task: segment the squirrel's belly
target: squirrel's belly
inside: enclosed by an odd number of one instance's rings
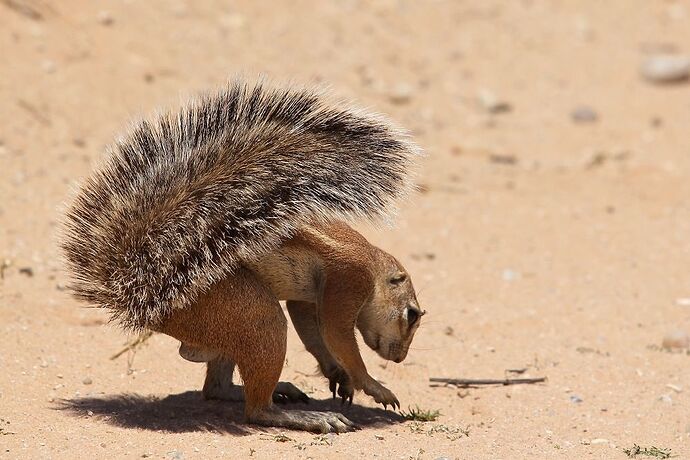
[[[295,246],[283,246],[276,250],[264,255],[260,259],[245,264],[266,283],[279,300],[307,301],[316,303],[321,282],[321,261],[317,254],[303,247]]]

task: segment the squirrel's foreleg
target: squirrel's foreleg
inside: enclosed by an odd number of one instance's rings
[[[394,394],[369,375],[359,350],[355,335],[355,324],[360,309],[371,293],[372,281],[367,275],[366,267],[359,266],[355,263],[349,266],[344,266],[327,273],[323,294],[317,307],[317,313],[319,321],[320,332],[326,346],[339,365],[347,374],[352,384],[350,392],[354,390],[362,390],[376,401],[386,406],[390,405],[395,408],[400,406],[399,401]],[[351,394],[342,397],[352,399]]]
[[[316,304],[302,301],[287,301],[286,305],[293,325],[300,339],[303,343],[307,351],[315,357],[322,373],[329,381],[329,386],[334,398],[338,393],[344,400],[351,398],[354,392],[349,376],[332,355],[324,342],[319,329]]]

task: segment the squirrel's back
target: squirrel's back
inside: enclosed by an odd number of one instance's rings
[[[418,150],[406,136],[382,118],[324,102],[319,94],[309,90],[275,89],[238,82],[217,93],[205,95],[179,110],[139,123],[112,146],[104,165],[85,181],[66,216],[65,237],[62,245],[73,280],[71,287],[76,296],[111,311],[112,317],[130,329],[155,328],[173,309],[186,307],[213,283],[227,276],[240,261],[255,259],[309,221],[378,216],[389,212],[398,198],[409,188],[409,171]]]

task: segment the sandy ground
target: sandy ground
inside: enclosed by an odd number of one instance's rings
[[[690,84],[654,85],[641,79],[638,68],[648,54],[663,52],[690,53],[690,3],[672,1],[521,1],[240,2],[0,0],[0,260],[4,260],[0,311],[0,458],[425,458],[624,458],[634,444],[670,449],[679,458],[690,458],[690,354],[659,350],[664,334],[690,329],[690,239]],[[242,424],[241,405],[201,401],[202,365],[182,361],[171,338],[155,336],[133,356],[108,360],[128,339],[99,311],[85,308],[67,295],[56,244],[61,209],[76,181],[89,173],[107,145],[128,120],[222,82],[236,73],[329,83],[338,93],[388,114],[410,130],[428,153],[419,176],[424,190],[403,209],[396,229],[362,229],[370,239],[399,257],[415,278],[421,303],[429,312],[404,364],[385,363],[368,349],[364,353],[370,372],[394,391],[403,404],[442,411],[436,423],[409,423],[359,393],[347,415],[365,427],[354,434],[320,437],[307,433],[260,429]],[[331,403],[325,379],[314,375],[315,363],[291,330],[283,379],[295,382],[316,400],[311,407],[340,410],[339,403]],[[546,384],[462,389],[429,386],[429,377],[503,378],[507,369],[527,369],[522,376],[549,378]],[[571,113],[578,108],[591,110],[597,119],[576,123]]]

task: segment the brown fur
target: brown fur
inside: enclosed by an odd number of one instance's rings
[[[181,108],[139,123],[111,147],[103,165],[86,180],[66,215],[62,244],[72,278],[71,288],[76,297],[109,310],[114,320],[129,330],[155,329],[170,312],[186,308],[214,283],[224,279],[238,266],[271,251],[304,225],[314,221],[348,220],[355,217],[372,218],[390,215],[397,201],[410,188],[410,169],[419,151],[406,135],[385,119],[347,106],[328,102],[328,98],[312,90],[251,85],[238,81],[219,91],[204,95]]]
[[[205,394],[214,398],[223,393],[217,389],[232,378],[232,369],[228,370],[227,362],[236,363],[245,384],[246,415],[249,422],[320,431],[344,431],[352,428],[348,420],[334,414],[324,413],[319,417],[312,412],[307,419],[301,411],[282,411],[272,405],[285,356],[287,323],[277,300],[288,300],[287,306],[297,332],[307,348],[316,358],[323,373],[342,397],[351,400],[354,390],[362,390],[383,405],[400,406],[395,395],[370,376],[360,355],[354,331],[357,326],[368,344],[384,358],[400,362],[406,355],[421,315],[412,284],[405,270],[394,258],[370,244],[360,235],[345,224],[332,223],[305,227],[276,251],[281,255],[267,255],[268,263],[257,262],[216,284],[190,308],[174,312],[163,324],[160,330],[182,341],[186,346],[202,350],[213,358],[208,365]],[[412,323],[408,320],[413,314],[417,317]],[[296,292],[300,298],[291,298]],[[278,259],[282,264],[274,265]]]
[[[343,415],[285,412],[272,406],[272,399],[302,399],[306,396],[288,383],[278,383],[286,348],[286,319],[278,302],[284,299],[301,339],[316,358],[334,393],[351,401],[354,390],[361,389],[385,405],[398,405],[396,397],[368,375],[355,341],[355,326],[362,332],[365,342],[384,358],[399,361],[405,358],[420,315],[410,280],[394,258],[374,247],[340,220],[389,216],[411,185],[410,170],[419,151],[403,132],[384,118],[335,102],[310,89],[274,88],[237,81],[216,92],[204,94],[184,107],[138,123],[111,147],[103,165],[86,180],[66,215],[62,245],[71,274],[73,294],[93,305],[108,309],[113,319],[126,329],[162,331],[181,340],[180,355],[189,360],[209,362],[204,392],[207,398],[240,399],[241,395],[230,381],[236,364],[245,382],[246,415],[254,423],[321,431],[345,431],[353,426]]]

